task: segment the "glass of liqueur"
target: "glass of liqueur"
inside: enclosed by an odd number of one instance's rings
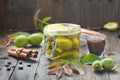
[[[87,40],[88,50],[89,48],[89,53],[92,53],[98,55],[100,58],[104,58],[104,54],[106,42],[106,36],[104,35],[89,35]]]

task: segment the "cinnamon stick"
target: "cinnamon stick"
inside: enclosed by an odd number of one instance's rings
[[[20,53],[16,53],[16,51],[12,51],[10,49],[7,53],[11,56],[19,58],[29,58],[30,56],[30,54],[26,54],[22,52]]]
[[[98,32],[86,29],[82,28],[81,30],[81,34],[82,33],[94,35],[97,35],[100,36],[104,34]]]
[[[37,54],[32,53],[31,58],[37,58]]]
[[[27,54],[31,54],[30,57],[35,58],[37,57],[38,53],[38,51],[32,50],[28,50],[24,48],[14,48],[10,49],[13,51],[20,50],[24,53]]]
[[[39,51],[32,51],[32,53],[31,57],[33,58],[37,58],[38,52]]]
[[[12,48],[11,50],[13,51],[17,51],[19,49],[20,50],[21,49],[23,51],[21,52],[27,53],[31,51],[31,50],[24,49],[24,48]]]

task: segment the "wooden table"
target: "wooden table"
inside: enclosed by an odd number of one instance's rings
[[[49,62],[44,56],[43,58],[42,52],[43,52],[41,47],[37,48],[31,48],[39,51],[39,53],[38,57],[34,59],[24,60],[11,57],[6,53],[8,49],[9,49],[14,46],[10,46],[6,47],[0,47],[0,80],[56,80],[55,75],[47,75],[47,73],[48,69],[44,68],[49,64]],[[76,73],[73,77],[69,77],[65,75],[62,76],[61,80],[120,80],[120,68],[118,67],[115,71],[109,72],[105,72],[95,73],[91,67],[91,65],[84,65],[84,67],[86,74],[84,76],[80,76],[77,74]],[[115,59],[117,65],[120,65],[120,39],[118,38],[119,32],[120,31],[112,32],[103,31],[101,32],[107,35],[107,46],[106,50],[105,57],[109,57]],[[82,44],[84,45],[81,45],[81,50],[80,54],[82,55],[87,53],[88,51],[86,45]],[[1,32],[0,35],[1,38],[7,35],[8,33],[4,32],[6,33]],[[10,61],[11,63],[9,67],[5,67],[5,65]],[[23,69],[19,69],[21,65],[23,66]],[[19,63],[21,60],[22,62],[22,64]],[[30,65],[32,66],[27,66]],[[9,69],[10,67],[10,71]]]

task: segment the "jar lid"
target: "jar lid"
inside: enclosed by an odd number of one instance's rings
[[[57,23],[53,24],[50,24],[44,27],[44,34],[49,35],[69,35],[73,34],[80,33],[80,29],[81,29],[80,25],[68,23]]]

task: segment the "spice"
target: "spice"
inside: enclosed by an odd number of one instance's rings
[[[12,63],[9,61],[6,63],[10,65]]]
[[[38,51],[29,50],[24,48],[12,48],[12,49],[8,51],[8,54],[14,57],[21,58],[31,58],[29,57],[33,58],[36,58],[38,54]]]
[[[27,54],[23,53],[18,53],[15,51],[8,51],[8,54],[15,57],[22,58],[28,58],[31,57]]]
[[[19,67],[19,70],[23,70],[23,66],[21,64]]]
[[[31,64],[28,64],[27,67],[31,67]]]
[[[34,54],[34,53],[30,56],[33,58],[37,58],[37,54]]]
[[[22,64],[22,61],[19,61],[19,64]]]
[[[9,64],[6,64],[3,66],[8,67],[9,67]]]
[[[9,67],[8,66],[7,71],[10,71],[12,69]]]

